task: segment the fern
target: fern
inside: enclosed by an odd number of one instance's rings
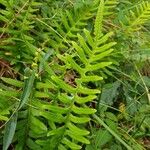
[[[47,111],[47,117],[45,113],[40,112],[43,117],[45,116],[49,121],[50,126],[51,125],[52,129],[48,132],[48,136],[50,136],[51,149],[69,149],[67,148],[76,149],[81,149],[81,143],[85,144],[89,144],[87,137],[89,133],[82,124],[88,122],[90,119],[89,115],[94,113],[95,111],[94,109],[87,107],[86,103],[91,101],[96,98],[96,96],[100,91],[96,89],[92,89],[87,87],[87,83],[89,82],[102,80],[102,78],[96,75],[92,75],[92,72],[96,71],[107,66],[111,64],[111,62],[103,62],[103,58],[108,56],[112,51],[111,47],[115,44],[114,42],[102,45],[104,44],[112,34],[111,32],[104,36],[99,36],[99,32],[100,34],[102,29],[97,26],[97,22],[101,22],[101,19],[98,17],[95,24],[95,34],[94,41],[89,31],[84,28],[84,35],[86,36],[86,40],[83,39],[85,38],[78,33],[78,40],[80,44],[72,40],[72,45],[74,49],[74,54],[70,55],[66,53],[63,55],[56,55],[60,60],[64,62],[64,69],[68,70],[72,69],[80,76],[74,80],[74,85],[69,85],[64,81],[65,75],[53,75],[51,78],[56,85],[59,90],[56,98],[54,102],[52,102],[56,105],[49,105],[36,104],[36,107],[40,106],[50,111],[49,114]],[[37,140],[37,142],[43,146],[49,144],[49,140],[46,142],[42,140]],[[100,5],[101,8],[104,5]],[[79,62],[75,61],[79,59]],[[49,117],[48,116],[52,116],[48,118]]]
[[[116,7],[119,2],[118,0],[106,0],[105,3],[105,10],[104,14],[105,16],[109,16],[113,14],[114,13],[114,9],[116,9]]]
[[[2,57],[12,63],[10,64],[15,64],[19,62],[24,63],[31,62],[35,53],[36,52],[34,48],[30,48],[35,42],[33,38],[30,33],[33,30],[35,22],[35,14],[41,4],[42,3],[34,2],[33,0],[29,1],[30,0],[24,1],[15,1],[10,0],[6,2],[7,1],[2,0],[1,2],[2,4],[5,8],[1,11],[0,15],[0,19],[2,23],[2,26],[0,26],[0,30],[1,44],[0,46],[1,50],[0,57]],[[19,70],[21,66],[15,66],[19,69],[16,70]]]
[[[76,34],[82,30],[86,25],[87,27],[87,20],[91,18],[92,17],[92,13],[90,11],[90,6],[88,5],[83,5],[82,7],[76,10],[68,11],[66,10],[65,14],[63,11],[61,14],[61,22],[53,20],[52,26],[50,26],[44,22],[43,22],[39,20],[42,24],[45,24],[48,28],[49,26],[48,32],[52,33],[51,34],[51,35],[48,33],[44,33],[43,37],[47,38],[48,37],[49,39],[47,43],[48,43],[48,45],[55,49],[57,52],[60,51],[65,50],[63,49],[68,49],[69,46],[70,48],[70,41],[75,38],[77,38]]]
[[[88,138],[89,132],[85,128],[85,123],[90,122],[90,115],[96,112],[96,110],[88,106],[88,103],[94,100],[100,92],[100,90],[95,88],[89,87],[89,82],[100,82],[103,78],[98,75],[97,72],[102,69],[112,64],[112,62],[107,61],[107,57],[111,54],[113,50],[111,47],[117,43],[113,42],[108,42],[109,37],[113,34],[111,32],[104,35],[102,33],[102,18],[103,12],[99,9],[104,10],[104,1],[101,1],[95,22],[94,31],[94,35],[86,29],[83,30],[83,35],[77,33],[77,41],[73,39],[70,43],[72,47],[73,53],[70,54],[66,52],[63,54],[57,54],[58,64],[59,68],[63,68],[64,73],[60,70],[58,73],[56,70],[50,71],[46,69],[48,77],[39,82],[37,82],[34,90],[32,90],[32,94],[27,102],[22,101],[22,105],[25,104],[24,109],[18,111],[18,120],[16,132],[14,140],[17,144],[16,145],[16,149],[27,147],[30,149],[46,149],[44,150],[53,149],[81,149],[83,144],[89,144],[90,142]],[[1,78],[7,83],[22,89],[23,84],[22,82],[14,81],[16,80]],[[66,80],[66,74],[68,70],[73,71],[76,75],[75,79],[72,84]],[[1,95],[10,97],[11,96],[8,91],[2,90],[0,94]],[[20,93],[16,96],[14,92],[14,97],[19,97]],[[47,100],[44,103],[43,99]],[[42,59],[39,57],[40,61]]]
[[[130,10],[128,15],[125,16],[127,23],[127,31],[136,31],[140,29],[141,29],[141,25],[142,25],[147,21],[149,20],[150,16],[150,2],[146,1],[142,1],[140,4],[136,5],[136,7],[132,10]]]
[[[66,145],[72,149],[78,149],[82,148],[76,143],[83,143],[88,144],[89,142],[83,135],[85,134],[81,133],[86,131],[84,131],[76,132],[79,130],[81,121],[85,120],[85,119],[81,118],[84,116],[86,118],[86,122],[87,121],[91,119],[87,116],[94,113],[96,111],[91,108],[88,108],[85,104],[90,101],[91,101],[96,98],[96,93],[97,95],[100,91],[96,89],[93,89],[87,88],[87,83],[89,82],[102,80],[102,78],[98,76],[94,75],[91,75],[91,73],[98,70],[111,64],[111,62],[100,62],[97,64],[94,63],[97,61],[102,60],[102,58],[107,56],[113,50],[107,49],[105,49],[104,46],[99,47],[99,43],[102,39],[106,38],[107,35],[99,39],[96,46],[95,45],[95,41],[91,41],[92,37],[90,36],[90,32],[86,30],[84,30],[84,32],[87,37],[87,38],[88,44],[92,44],[92,51],[90,48],[87,44],[87,43],[83,42],[83,38],[82,36],[78,34],[78,38],[80,43],[80,47],[76,42],[72,42],[72,44],[75,50],[76,50],[77,56],[81,61],[83,64],[84,68],[79,65],[75,60],[76,60],[76,56],[71,56],[66,54],[65,56],[59,55],[58,56],[65,64],[65,66],[69,66],[65,69],[73,69],[77,72],[79,73],[80,78],[76,78],[75,82],[76,86],[75,88],[67,84],[63,80],[63,78],[61,79],[56,76],[52,76],[52,81],[53,79],[56,84],[56,85],[66,93],[70,93],[70,96],[65,95],[61,92],[58,96],[58,100],[62,101],[63,100],[65,99],[66,103],[69,104],[69,109],[70,107],[68,114],[65,114],[68,116],[64,126],[63,127],[65,131],[63,133],[62,137],[64,137],[60,142],[58,147],[61,149],[62,145]],[[56,133],[56,139],[59,134],[61,133],[55,131]],[[86,45],[86,48],[81,46]],[[84,93],[85,97],[82,96]],[[110,44],[106,45],[105,46],[106,47]],[[73,131],[73,127],[75,128]],[[54,132],[53,130],[50,132]],[[73,142],[75,139],[75,143]]]

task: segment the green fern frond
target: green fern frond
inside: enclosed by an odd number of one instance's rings
[[[80,124],[89,121],[90,119],[89,115],[94,113],[96,111],[95,110],[86,106],[86,103],[91,101],[96,98],[96,93],[97,95],[100,91],[96,89],[91,89],[87,87],[86,88],[86,83],[96,81],[102,80],[102,77],[96,76],[91,75],[91,72],[98,70],[107,66],[111,64],[111,62],[105,62],[104,63],[103,58],[107,57],[113,50],[111,48],[115,43],[115,42],[104,44],[112,34],[113,33],[108,33],[107,35],[99,37],[98,40],[93,40],[93,39],[88,30],[84,29],[84,34],[88,36],[86,36],[87,40],[82,40],[85,38],[79,34],[77,35],[78,37],[79,44],[73,41],[72,45],[76,53],[75,55],[70,55],[66,54],[62,56],[59,53],[58,58],[60,59],[65,63],[64,65],[69,67],[65,69],[69,69],[72,68],[78,73],[80,77],[75,79],[75,87],[71,85],[70,85],[63,80],[64,77],[52,76],[52,79],[58,87],[62,90],[63,90],[63,93],[59,93],[57,98],[60,102],[62,106],[62,107],[59,106],[54,110],[51,109],[51,111],[56,113],[56,110],[58,110],[60,116],[62,108],[64,109],[64,108],[67,103],[67,107],[66,112],[62,111],[64,112],[62,113],[66,113],[66,119],[64,118],[65,125],[60,128],[56,129],[53,130],[49,132],[49,135],[53,136],[56,138],[61,137],[59,143],[55,146],[59,148],[58,149],[62,148],[62,145],[66,150],[68,146],[71,149],[75,148],[76,149],[81,149],[81,146],[78,145],[79,143],[88,144],[89,142],[85,135],[81,132],[80,131],[81,136],[77,131],[80,130]],[[77,56],[81,61],[80,62],[80,63],[75,61]],[[83,127],[83,129],[88,135],[88,130],[87,132]],[[73,130],[72,131],[73,126],[76,130]],[[83,97],[82,94],[87,95]],[[100,62],[96,64],[95,65],[96,62]],[[67,94],[63,94],[65,93],[69,93]],[[72,128],[70,128],[70,124],[71,126]],[[70,96],[68,95],[70,93]],[[62,120],[63,122],[63,117]]]
[[[134,10],[130,10],[129,13],[129,15],[126,15],[127,25],[127,30],[130,31],[134,31],[139,30],[144,23],[150,19],[150,2],[148,1],[142,1],[138,6],[137,4]]]
[[[7,60],[13,64],[17,62],[26,62],[32,59],[35,53],[35,49],[30,47],[35,41],[34,40],[30,33],[33,29],[35,24],[36,13],[38,10],[41,3],[36,2],[32,1],[14,1],[10,0],[6,2],[2,1],[2,4],[5,8],[1,10],[0,17],[1,22],[0,31],[0,36],[1,46],[0,44],[1,52],[0,57],[2,57]],[[29,46],[30,48],[30,50],[29,51]],[[8,58],[9,55],[9,60]]]
[[[50,46],[57,50],[67,49],[68,46],[70,46],[70,41],[75,38],[77,38],[76,34],[82,30],[86,25],[87,27],[87,20],[91,18],[92,16],[91,11],[90,13],[90,8],[89,6],[85,6],[75,11],[67,11],[61,15],[61,22],[53,21],[53,26],[57,31],[59,33],[56,33],[53,29],[53,32],[50,28],[50,31],[52,35],[53,38],[50,38],[49,41]]]
[[[109,16],[113,14],[114,13],[114,9],[116,9],[116,7],[119,2],[118,0],[106,0],[105,3],[105,7],[104,16]]]
[[[96,38],[100,38],[102,30],[102,25],[103,17],[104,13],[103,15],[104,11],[104,4],[105,6],[104,0],[101,0],[100,3],[99,7],[98,8],[97,16],[95,22],[94,31],[94,35],[95,33]]]

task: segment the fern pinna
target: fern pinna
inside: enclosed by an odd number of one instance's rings
[[[150,14],[150,2],[146,0],[147,1],[142,1],[134,6],[134,7],[127,12],[127,11],[124,12],[128,14],[122,19],[125,19],[121,22],[124,22],[121,24],[126,26],[125,29],[129,32],[137,31],[137,30],[141,29],[142,25],[146,23],[145,22],[149,20]]]
[[[18,121],[16,131],[14,138],[14,142],[16,143],[16,149],[23,149],[28,147],[29,149],[48,150],[53,150],[57,149],[61,150],[74,149],[82,149],[84,144],[90,144],[88,137],[90,132],[85,129],[86,125],[90,120],[90,115],[95,113],[97,111],[95,109],[89,107],[89,103],[96,99],[98,94],[100,93],[100,90],[92,87],[91,88],[89,83],[94,83],[104,79],[98,75],[98,71],[112,64],[107,59],[113,51],[112,46],[116,44],[115,42],[108,42],[109,37],[112,36],[112,32],[102,35],[102,24],[104,12],[104,2],[105,1],[101,0],[98,10],[94,28],[94,33],[89,31],[86,29],[83,30],[83,34],[77,34],[77,40],[71,41],[70,43],[73,51],[70,55],[67,51],[63,54],[57,54],[58,70],[45,70],[47,73],[47,77],[41,81],[35,83],[35,87],[30,95],[28,102],[26,101],[24,109],[18,111]],[[71,82],[67,79],[67,71],[70,75],[72,71],[73,72],[72,76],[74,76]],[[16,82],[12,85],[17,85],[18,87],[22,87],[23,83],[21,82]],[[0,93],[2,95],[8,96],[7,91],[3,90]],[[10,83],[10,81],[3,79],[8,83]]]

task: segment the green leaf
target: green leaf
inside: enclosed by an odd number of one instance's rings
[[[72,97],[67,96],[69,95],[64,94],[60,94],[59,93],[58,98],[61,102],[70,104],[72,101]]]
[[[20,92],[18,91],[6,91],[2,90],[1,92],[0,90],[0,95],[11,97],[16,97],[20,95]]]
[[[25,81],[22,95],[20,99],[20,103],[18,107],[18,110],[22,108],[23,105],[27,102],[30,95],[32,91],[34,81],[35,77],[35,73],[33,70],[31,73],[29,68],[26,68],[25,71],[25,77],[26,75],[27,79],[25,79]]]
[[[79,135],[88,135],[90,132],[86,130],[82,129],[81,129],[73,124],[74,123],[68,123],[67,126],[71,132],[72,131],[74,134]]]
[[[88,117],[78,117],[71,114],[69,117],[70,120],[75,123],[82,124],[90,121],[90,118]]]
[[[84,82],[88,82],[92,81],[95,82],[101,80],[103,80],[103,78],[95,75],[91,76],[86,76],[81,79],[77,79],[80,81]]]
[[[2,80],[7,83],[16,87],[23,87],[23,82],[19,81],[18,80],[9,78],[1,77]]]
[[[94,28],[94,33],[97,40],[101,35],[102,31],[102,24],[104,12],[104,3],[105,5],[104,0],[101,0],[100,3],[99,8],[98,6],[98,11],[96,17]]]
[[[53,112],[64,114],[68,112],[68,108],[64,108],[59,106],[47,105],[41,105],[41,108],[49,110]]]
[[[17,119],[18,115],[17,113],[14,113],[12,117],[10,119],[6,125],[4,132],[3,143],[3,150],[7,150],[9,146],[12,142],[15,132],[17,123]]]
[[[118,93],[118,89],[120,86],[121,85],[119,81],[116,81],[116,82],[109,84],[105,84],[103,88],[102,89],[100,100],[99,107],[100,112],[104,106],[100,104],[103,104],[111,106],[114,102],[116,97],[117,97]]]
[[[45,83],[39,82],[36,83],[36,88],[39,89],[43,89],[41,88],[45,89],[46,88],[51,89],[55,89],[56,86],[51,82],[49,81]]]
[[[86,69],[86,71],[95,71],[108,66],[112,64],[112,62],[100,62],[102,63],[98,63],[93,65],[89,65]]]
[[[70,141],[66,138],[63,138],[62,142],[72,149],[81,149],[82,147]]]
[[[74,105],[73,104],[72,111],[75,112],[77,114],[93,114],[97,111],[94,109],[90,108],[86,107],[86,108],[81,107],[77,107]]]
[[[110,127],[106,125],[108,124],[105,124],[103,120],[101,118],[94,114],[93,116],[95,120],[96,119],[99,124],[101,125],[114,136],[117,140],[129,150],[133,150],[120,136],[110,128],[108,128]]]
[[[61,143],[58,147],[58,150],[67,150],[67,148],[65,148]]]
[[[99,129],[99,130],[96,135],[95,139],[95,143],[97,148],[102,148],[102,145],[103,147],[106,143],[111,141],[112,140],[112,136],[108,131],[103,129]]]
[[[41,117],[42,116],[48,120],[55,122],[61,123],[66,119],[60,114],[48,112],[43,112],[45,111],[41,112],[40,113]]]
[[[77,91],[79,92],[77,93],[88,94],[88,95],[91,94],[96,94],[100,93],[100,90],[95,89],[91,89],[80,86],[81,87],[78,87]]]
[[[61,88],[71,93],[73,93],[77,90],[71,86],[67,84],[62,80],[60,79],[56,76],[52,76],[52,78],[51,76],[52,80],[58,84],[60,88]]]
[[[107,56],[109,56],[109,55],[113,50],[114,49],[110,49],[108,50],[94,56],[90,58],[90,62],[98,61],[99,60]]]
[[[96,99],[97,96],[93,95],[88,95],[90,96],[82,97],[76,96],[75,98],[76,102],[80,104],[84,104],[85,103],[93,100]]]
[[[41,150],[43,149],[30,138],[27,139],[27,144],[30,149],[33,150]]]
[[[80,59],[82,59],[80,60],[84,62],[83,63],[87,64],[88,62],[88,61],[82,48],[79,46],[78,45],[76,42],[72,42],[73,47],[75,48],[78,54]]]
[[[75,134],[72,132],[68,130],[67,132],[66,130],[66,134],[71,137],[71,138],[75,140],[86,144],[90,144],[90,141],[85,138],[85,137]]]
[[[57,134],[57,135],[61,135],[64,131],[65,128],[64,127],[60,127],[60,128],[55,129],[48,132],[47,135],[47,136],[51,136]]]
[[[34,127],[38,127],[40,133],[42,130],[42,132],[46,132],[47,130],[47,128],[45,124],[41,121],[35,117],[32,116],[31,118],[31,122],[29,123],[31,123],[31,127],[34,128]]]

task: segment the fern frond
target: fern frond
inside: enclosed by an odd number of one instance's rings
[[[35,53],[35,49],[29,47],[34,43],[33,35],[32,37],[30,33],[33,30],[35,22],[36,14],[35,16],[36,11],[37,13],[38,7],[42,4],[37,2],[31,1],[14,1],[8,0],[10,1],[4,2],[2,0],[2,3],[6,9],[2,9],[0,15],[1,25],[0,29],[0,33],[1,45],[0,44],[1,52],[0,57],[2,57],[14,64],[18,61],[22,62],[26,62],[32,59]],[[8,56],[9,54],[9,60],[8,58],[7,54]]]
[[[113,14],[114,12],[114,10],[119,2],[118,0],[106,0],[105,3],[105,7],[104,16],[109,16]]]
[[[86,137],[87,131],[82,127],[84,132],[76,132],[80,130],[80,124],[89,121],[90,119],[89,115],[94,113],[95,110],[86,106],[86,103],[91,101],[96,98],[96,96],[100,91],[96,89],[91,89],[85,86],[89,82],[98,81],[102,80],[102,77],[96,76],[91,75],[92,72],[98,70],[107,66],[111,64],[111,62],[104,62],[104,58],[108,56],[113,50],[111,48],[115,43],[115,42],[104,44],[113,33],[109,33],[94,40],[93,39],[88,30],[84,29],[84,33],[86,36],[87,40],[82,40],[86,38],[84,38],[79,34],[77,35],[78,37],[79,44],[73,40],[72,45],[75,51],[75,55],[67,55],[69,54],[60,55],[59,53],[58,58],[64,62],[64,66],[69,67],[65,69],[73,68],[79,75],[80,77],[75,79],[75,87],[67,83],[62,79],[65,77],[52,76],[53,81],[63,92],[58,94],[57,98],[61,106],[57,106],[55,110],[51,109],[52,112],[56,114],[65,114],[66,118],[62,119],[66,124],[60,128],[49,131],[49,135],[56,139],[60,139],[55,147],[59,149],[63,147],[67,149],[67,147],[71,148],[81,149],[78,143],[88,144],[89,142]],[[64,108],[67,103],[66,111],[60,112]],[[75,57],[78,57],[81,61],[77,62]],[[83,94],[87,96],[82,97]],[[56,119],[55,122],[57,125]],[[99,62],[96,64],[94,63]]]
[[[54,24],[53,26],[57,31],[59,34],[59,35],[55,32],[50,29],[50,31],[52,35],[53,38],[50,38],[49,41],[50,46],[57,50],[68,49],[66,48],[70,45],[70,41],[75,38],[77,38],[76,34],[82,30],[86,25],[87,27],[87,20],[91,18],[92,16],[91,11],[90,13],[90,8],[89,6],[85,6],[75,11],[67,11],[64,13],[62,13],[61,18],[62,19],[61,22],[58,22],[54,20],[53,23]]]
[[[99,75],[100,71],[113,63],[108,59],[113,50],[112,47],[117,43],[108,41],[112,33],[102,35],[102,24],[105,7],[104,1],[101,1],[95,22],[94,30],[94,34],[87,29],[83,29],[86,25],[84,21],[89,19],[91,16],[91,11],[88,10],[76,20],[70,12],[66,12],[67,16],[63,15],[61,25],[57,22],[55,22],[54,30],[51,30],[50,40],[51,44],[50,46],[54,48],[59,52],[56,56],[56,62],[52,63],[53,67],[50,66],[41,58],[43,54],[37,58],[43,63],[40,65],[41,71],[45,66],[46,70],[45,70],[47,77],[41,81],[37,80],[34,89],[28,88],[32,93],[31,95],[24,93],[23,84],[24,83],[10,79],[2,78],[3,81],[12,86],[15,87],[13,91],[4,89],[0,92],[0,96],[10,97],[12,96],[11,91],[16,99],[22,94],[21,99],[24,107],[18,110],[18,121],[17,128],[14,140],[16,144],[16,149],[25,149],[23,148],[34,149],[53,150],[82,149],[84,144],[90,144],[88,137],[90,133],[85,127],[85,123],[87,123],[91,120],[90,115],[97,111],[93,108],[89,107],[89,103],[96,99],[98,94],[100,93],[100,89],[91,87],[90,83],[100,82],[104,78]],[[69,48],[71,47],[73,52],[60,53],[61,48],[67,48],[66,41],[70,44]],[[68,71],[72,70],[75,74],[72,82],[67,76]],[[36,47],[31,44],[28,40],[24,42],[31,48],[36,51]],[[28,102],[23,100],[24,94],[29,98]],[[20,101],[15,104],[20,106]],[[17,89],[22,92],[16,93]],[[84,31],[81,34],[80,31]]]
[[[129,15],[126,15],[127,25],[127,30],[130,31],[134,31],[139,30],[144,23],[150,19],[150,2],[146,1],[142,1],[139,5],[136,5],[136,8],[134,10],[130,10],[129,13]]]
[[[98,8],[97,16],[95,21],[94,32],[95,35],[97,39],[98,38],[101,36],[102,26],[103,17],[104,13],[103,15],[104,11],[104,3],[105,5],[104,0],[101,0],[100,3],[99,7]]]

